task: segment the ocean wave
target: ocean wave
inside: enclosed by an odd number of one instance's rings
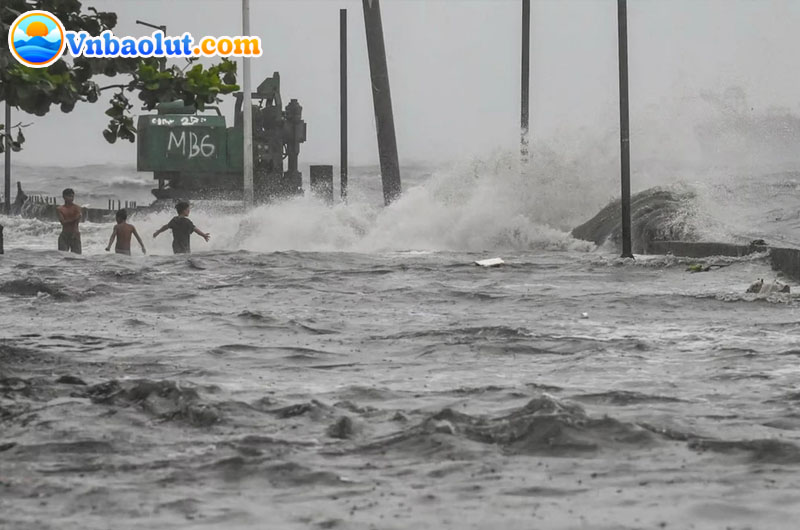
[[[353,192],[347,202],[330,207],[309,195],[255,208],[245,213],[216,208],[214,201],[197,201],[191,213],[196,225],[214,234],[209,249],[267,252],[287,250],[318,251],[342,251],[366,253],[393,251],[483,251],[495,249],[537,249],[590,251],[594,246],[571,238],[567,231],[575,210],[569,200],[557,200],[556,196],[564,182],[555,182],[554,173],[566,175],[567,170],[555,163],[541,170],[523,169],[511,156],[500,155],[493,161],[474,161],[438,171],[428,178],[408,187],[404,194],[389,207],[376,207],[372,198]],[[136,223],[146,231],[154,230],[165,223],[164,213],[137,215]],[[143,182],[134,179],[124,183],[144,187]]]
[[[35,297],[47,295],[57,299],[63,299],[69,296],[63,286],[36,278],[26,278],[22,279],[11,280],[0,284],[0,293],[12,296]]]
[[[209,427],[222,421],[222,415],[218,408],[213,405],[201,402],[199,393],[196,388],[170,381],[158,381],[141,379],[121,381],[114,380],[89,386],[84,392],[94,403],[118,406],[136,406],[149,415],[165,421],[180,421],[196,427]]]
[[[105,186],[114,188],[119,187],[126,188],[124,187],[139,188],[149,188],[153,187],[153,182],[151,179],[132,177],[134,176],[114,176],[108,179]]]
[[[653,395],[629,391],[613,390],[605,392],[570,396],[571,400],[594,404],[605,404],[623,406],[640,404],[641,403],[668,403],[683,402],[684,400],[678,398],[667,396]]]
[[[389,207],[377,207],[371,197],[354,189],[348,202],[327,206],[310,195],[260,207],[244,212],[215,201],[196,201],[191,215],[195,223],[214,235],[210,244],[200,243],[204,249],[227,251],[244,250],[261,253],[285,250],[355,252],[361,253],[454,251],[497,252],[533,250],[589,252],[608,241],[618,242],[620,230],[618,200],[602,208],[610,196],[605,182],[586,182],[592,168],[552,153],[542,155],[535,165],[523,168],[511,153],[500,152],[486,158],[470,160],[437,170],[407,187],[403,195]],[[676,239],[691,240],[719,235],[724,242],[755,236],[754,221],[762,220],[761,226],[770,227],[763,211],[752,198],[759,191],[742,179],[736,180],[726,194],[721,183],[696,183],[687,179],[665,187],[651,188],[633,196],[634,251],[640,253],[650,239]],[[115,189],[145,190],[153,184],[145,177],[120,173],[107,177],[108,168],[92,167],[86,170],[93,174],[105,173],[98,183],[88,176],[86,196],[97,197],[97,202]],[[786,240],[792,223],[788,202],[779,194],[769,200],[777,209],[771,215],[782,220],[770,228],[777,242]],[[143,234],[163,226],[171,212],[139,212],[134,220]],[[783,190],[791,174],[773,178],[777,191]],[[36,230],[20,229],[21,239],[29,241],[36,237]],[[589,212],[601,212],[592,220],[579,226]],[[157,252],[169,253],[169,245],[157,243]],[[750,228],[740,228],[736,218],[746,219]],[[732,207],[738,212],[747,207],[746,216],[730,214]],[[89,244],[98,246],[103,242],[93,237]],[[742,189],[750,199],[738,198]]]
[[[751,462],[758,463],[781,464],[800,464],[800,447],[793,443],[772,439],[738,440],[720,440],[696,439],[689,443],[689,448],[702,452],[710,451],[718,453],[734,455],[740,454],[748,458]]]
[[[650,243],[655,240],[668,240],[693,241],[697,239],[697,233],[691,222],[691,206],[696,194],[685,190],[671,190],[657,187],[632,195],[630,199],[632,251],[639,254],[645,253]],[[621,245],[621,235],[622,229],[620,211],[620,199],[611,202],[590,220],[573,229],[571,233],[575,238],[594,242],[597,246],[609,242],[618,247]]]
[[[800,293],[771,293],[767,294],[749,293],[728,293],[716,293],[696,294],[691,296],[698,298],[714,299],[723,302],[741,302],[794,305],[800,298]]]
[[[617,450],[650,447],[658,441],[654,433],[635,424],[622,422],[611,418],[593,418],[588,416],[580,406],[559,401],[546,394],[532,399],[525,405],[508,413],[496,417],[474,416],[446,408],[427,417],[420,423],[404,429],[400,432],[363,446],[358,450],[371,452],[400,451],[431,457],[442,453],[465,456],[473,454],[476,448],[464,445],[465,441],[499,448],[506,455],[521,455],[575,456],[605,450]]]

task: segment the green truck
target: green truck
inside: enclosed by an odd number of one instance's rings
[[[216,107],[207,107],[205,111],[215,111],[215,114],[201,113],[179,101],[159,104],[157,114],[140,116],[138,120],[137,159],[137,171],[152,172],[159,186],[151,191],[157,199],[208,199],[241,200],[243,196],[243,93],[236,93],[234,126],[228,128],[225,118]],[[280,94],[280,75],[276,72],[261,83],[252,95],[254,192],[257,201],[263,203],[302,194],[302,175],[297,168],[300,146],[306,139],[306,125],[302,118],[302,106],[293,98],[284,109]]]

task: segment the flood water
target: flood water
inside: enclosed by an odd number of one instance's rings
[[[484,529],[794,528],[800,509],[800,389],[797,384],[800,323],[797,294],[745,295],[754,278],[775,279],[766,256],[697,260],[644,256],[622,261],[613,250],[575,241],[559,225],[524,216],[510,199],[487,213],[440,181],[437,187],[413,190],[389,210],[357,204],[327,208],[307,199],[237,217],[198,206],[190,217],[213,237],[209,245],[195,237],[192,256],[170,256],[168,232],[154,242],[150,234],[172,216],[168,212],[130,219],[145,237],[149,255],[117,256],[102,252],[112,225],[85,224],[82,257],[54,251],[56,223],[6,217],[6,253],[0,265],[0,527],[17,529],[202,528]],[[757,230],[790,242],[795,221],[789,200]],[[497,255],[507,263],[488,270],[472,262]],[[697,261],[713,266],[708,273],[689,273],[686,268]],[[792,180],[775,177],[775,196],[779,197]]]

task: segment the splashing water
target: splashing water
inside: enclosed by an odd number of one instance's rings
[[[573,239],[567,234],[619,195],[618,141],[613,129],[570,132],[532,143],[531,164],[521,168],[516,151],[498,151],[434,170],[406,167],[403,174],[404,195],[388,208],[381,205],[380,180],[377,168],[354,169],[351,173],[348,203],[329,207],[309,196],[240,212],[212,201],[196,201],[191,216],[196,225],[213,234],[210,244],[197,239],[192,250],[241,250],[264,252],[283,250],[372,252],[406,250],[444,251],[585,250],[593,247]],[[793,198],[800,186],[793,140],[800,135],[800,120],[784,110],[751,111],[735,89],[719,95],[703,94],[699,98],[668,101],[639,119],[634,129],[632,192],[659,185],[695,196],[671,223],[691,224],[691,231],[708,240],[739,242],[760,238],[794,247],[800,225]],[[127,168],[94,165],[76,168],[75,186],[79,189],[79,201],[105,206],[111,187],[120,185],[144,205],[148,178]],[[52,248],[59,228],[56,222],[4,219],[8,247]],[[170,219],[172,211],[134,215],[131,219],[155,253],[171,254],[169,233],[153,241],[150,234]],[[86,223],[82,228],[85,253],[101,253],[110,235],[110,225]],[[32,193],[53,185],[43,169],[26,168],[20,173]],[[48,196],[61,190],[47,189]]]
[[[348,202],[329,207],[310,195],[241,212],[225,212],[221,204],[210,201],[196,201],[190,216],[195,224],[213,235],[210,245],[195,239],[194,250],[242,250],[265,252],[284,250],[377,252],[387,250],[469,251],[523,249],[568,249],[587,250],[591,246],[569,237],[571,224],[579,220],[586,210],[601,206],[607,196],[598,193],[601,200],[579,191],[581,175],[572,167],[560,163],[554,154],[542,152],[543,163],[521,169],[516,154],[499,153],[487,160],[474,160],[439,170],[429,175],[410,172],[404,195],[389,207],[378,205],[376,199],[380,177],[373,171],[356,176],[350,180],[362,189],[351,187]],[[52,239],[58,232],[57,224],[26,220],[9,220],[9,227],[14,234],[8,242],[39,249],[38,238]],[[148,236],[168,221],[172,212],[133,215],[131,219],[155,253],[170,253],[169,234],[154,241]],[[110,225],[86,223],[82,228],[85,253],[101,252],[110,234]]]
[[[581,249],[589,248],[585,243],[574,241],[568,234],[571,217],[575,217],[574,197],[564,197],[562,182],[548,174],[521,171],[515,156],[504,154],[487,161],[475,161],[440,170],[424,179],[412,179],[403,196],[387,208],[376,205],[370,193],[350,194],[348,203],[328,207],[309,196],[256,208],[244,214],[213,216],[201,207],[191,213],[195,223],[216,234],[210,248],[258,251],[293,250],[371,252],[387,250],[436,250]],[[365,176],[379,183],[379,175]]]

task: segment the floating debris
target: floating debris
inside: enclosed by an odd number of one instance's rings
[[[498,267],[504,265],[505,263],[503,259],[498,257],[499,258],[494,258],[476,261],[475,260],[475,265],[488,268],[491,267]]]

